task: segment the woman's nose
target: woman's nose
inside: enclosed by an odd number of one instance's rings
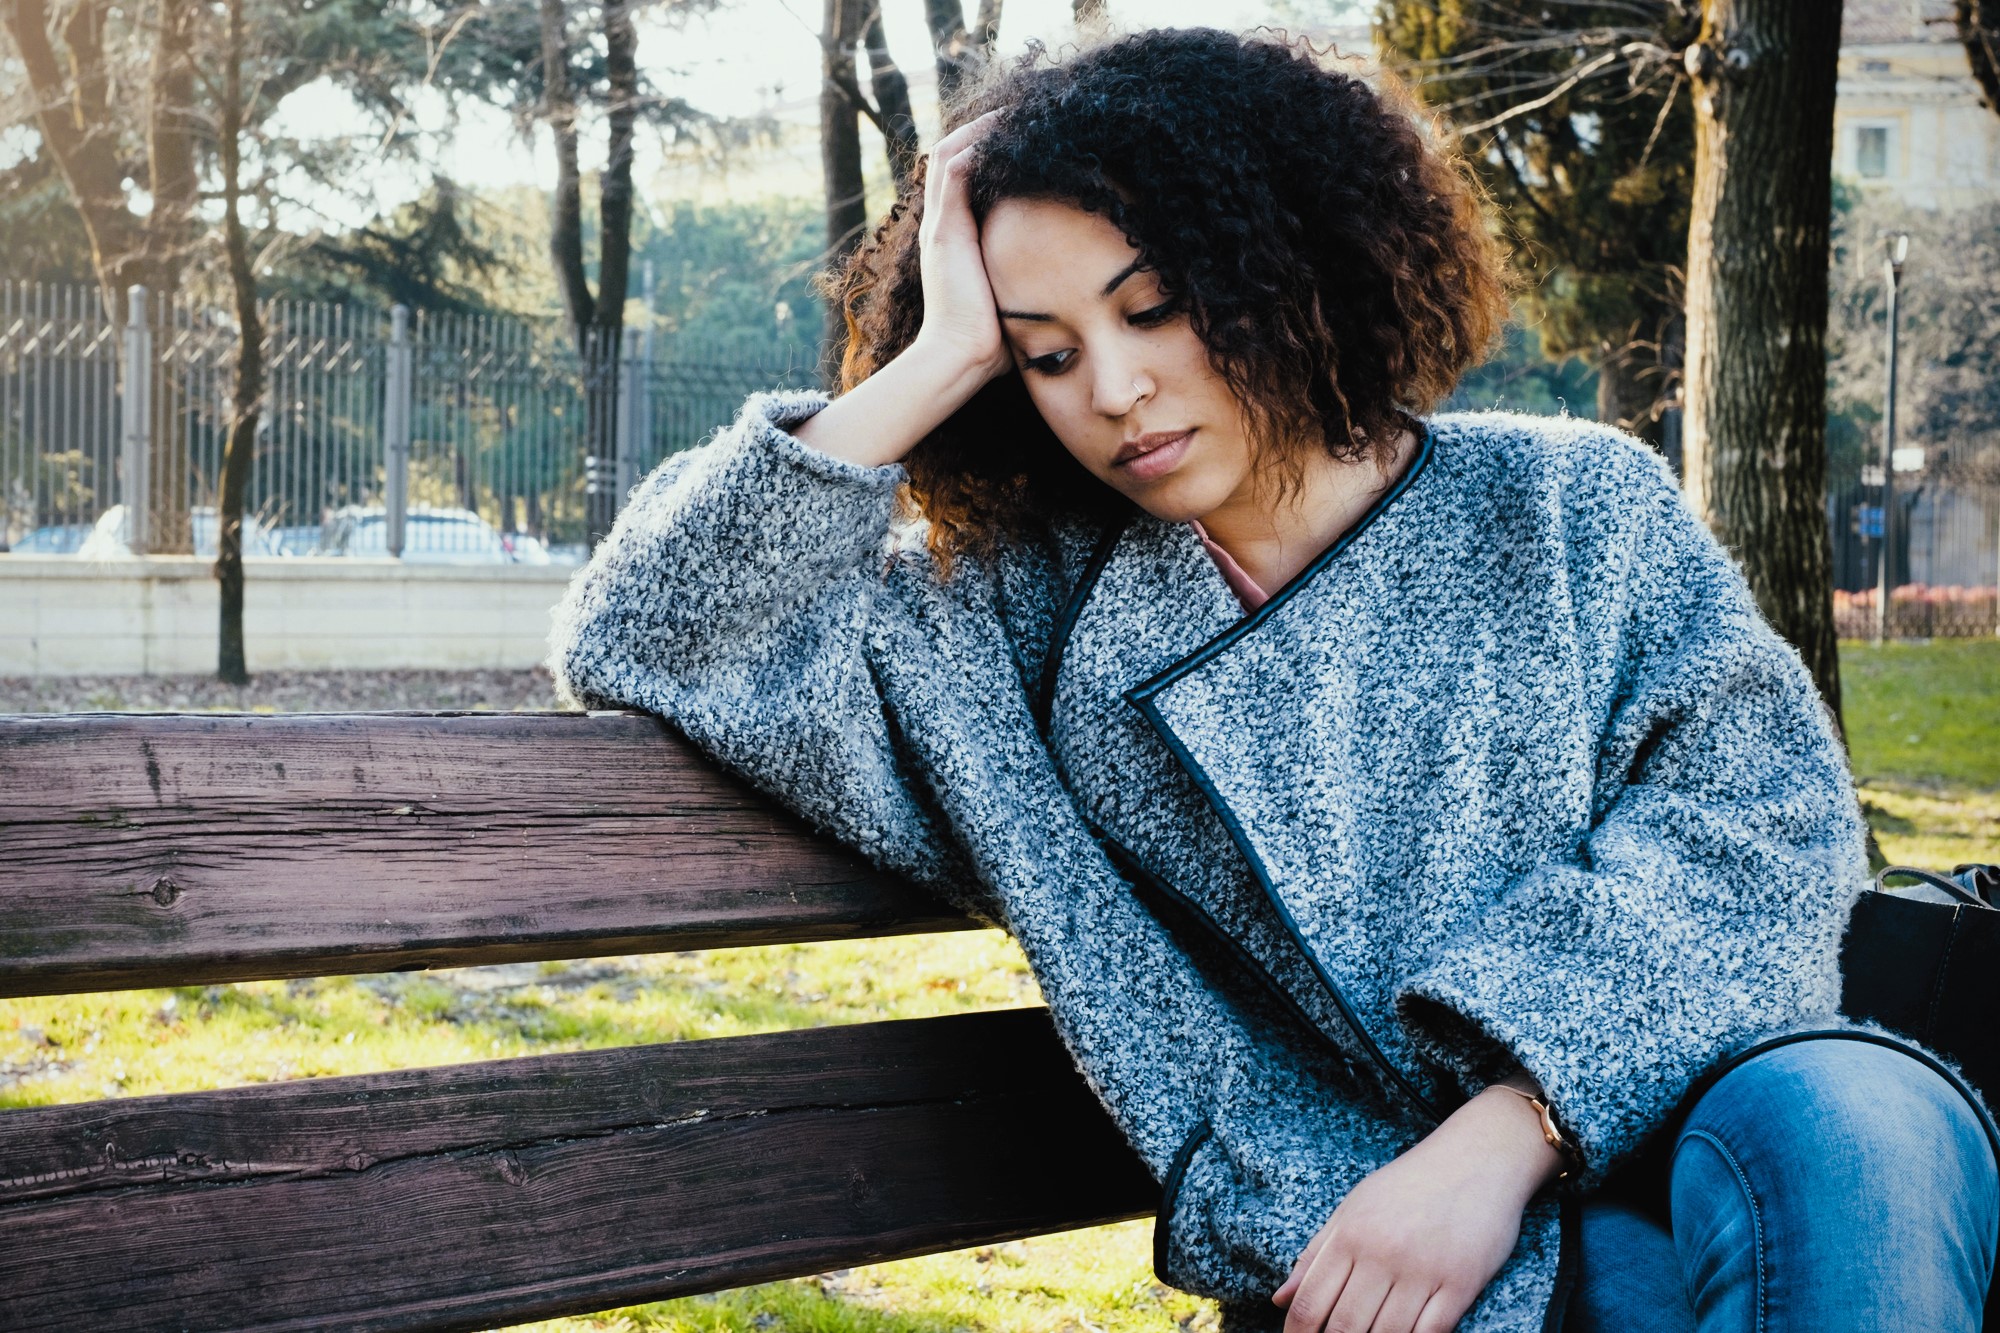
[[[1153,382],[1149,374],[1134,362],[1111,358],[1101,358],[1092,385],[1094,410],[1107,417],[1118,418],[1128,414],[1142,399],[1152,396]]]

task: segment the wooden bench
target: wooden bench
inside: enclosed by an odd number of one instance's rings
[[[1085,1088],[1040,1009],[1015,1009],[0,1112],[0,1328],[24,1329],[470,1329],[687,1294],[1140,1216],[1154,1210],[1157,1188]],[[7,997],[945,931],[974,924],[806,831],[641,714],[99,715],[0,718],[0,994]]]

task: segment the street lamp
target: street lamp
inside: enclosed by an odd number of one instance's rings
[[[1896,231],[1885,234],[1885,272],[1888,288],[1887,317],[1887,345],[1881,503],[1882,528],[1878,570],[1874,641],[1878,646],[1885,641],[1891,581],[1890,570],[1893,549],[1893,471],[1896,431],[1896,402],[1899,283],[1909,247],[1909,232]]]

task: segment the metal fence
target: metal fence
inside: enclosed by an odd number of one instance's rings
[[[266,553],[341,553],[507,560],[581,554],[593,490],[614,502],[665,455],[694,444],[733,418],[747,392],[813,383],[813,349],[781,341],[728,352],[633,329],[601,355],[584,355],[558,322],[292,302],[269,302],[263,310],[268,381],[247,508],[256,521],[246,549]],[[231,409],[237,330],[232,316],[188,302],[156,303],[134,288],[123,321],[113,322],[95,288],[0,283],[0,549],[65,552],[91,542],[145,548],[147,533],[137,494],[172,495],[190,511],[194,549],[212,548],[215,498]],[[148,476],[160,459],[174,460],[186,475]]]
[[[1875,632],[1878,581],[1886,558],[1891,589],[1885,631],[1892,637],[1965,637],[2000,633],[2000,501],[1988,492],[1960,488],[1934,478],[1900,475],[1896,481],[1893,522],[1885,529],[1881,485],[1858,484],[1828,495],[1827,510],[1832,546],[1836,631],[1843,637],[1869,638]]]
[[[604,511],[665,455],[696,443],[733,417],[747,392],[813,382],[812,348],[778,342],[728,354],[632,329],[608,355],[583,355],[558,322],[273,301],[264,308],[268,385],[248,506],[257,523],[246,549],[266,553],[400,554],[406,559],[580,559],[592,525],[592,493]],[[0,283],[0,548],[58,553],[120,537],[98,521],[141,489],[165,485],[190,512],[194,550],[213,549],[215,498],[229,416],[237,330],[228,314],[182,301],[160,310],[135,288],[121,323],[111,320],[95,288]],[[1916,476],[1899,482],[1890,542],[1883,544],[1879,487],[1857,486],[1827,498],[1838,621],[1843,635],[1872,634],[1876,574],[1886,548],[1891,572],[1890,633],[1927,636],[1995,633],[2000,594],[2000,502]],[[174,459],[183,476],[148,478],[153,459]]]

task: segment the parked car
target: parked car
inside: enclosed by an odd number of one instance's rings
[[[127,506],[121,504],[110,507],[102,514],[75,552],[80,558],[88,560],[110,560],[132,558]],[[219,525],[217,510],[212,506],[196,506],[190,512],[194,556],[213,559],[217,552]],[[245,556],[277,556],[283,553],[270,531],[252,515],[245,515],[243,548]]]
[[[314,554],[320,544],[323,529],[319,522],[307,525],[287,525],[272,529],[272,539],[281,554],[289,556],[302,556]]]
[[[415,506],[405,516],[403,560],[408,563],[449,564],[548,564],[549,555],[538,540],[525,534],[502,534],[472,510],[452,507]],[[379,506],[347,506],[334,512],[325,524],[316,555],[379,557],[388,556],[386,512]]]
[[[90,534],[92,524],[78,524],[49,525],[34,528],[7,549],[13,553],[24,554],[74,554]]]

